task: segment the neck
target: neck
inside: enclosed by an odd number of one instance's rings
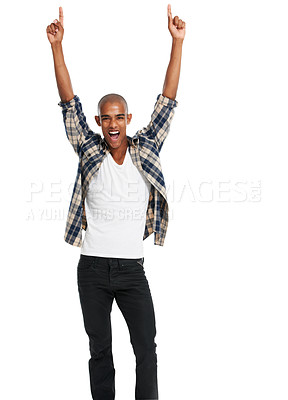
[[[110,147],[110,150],[111,154],[116,161],[123,159],[125,156],[128,145],[128,141],[126,138],[126,140],[122,142],[121,146],[115,149],[115,148]]]

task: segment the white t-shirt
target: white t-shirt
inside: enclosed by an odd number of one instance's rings
[[[87,228],[81,249],[81,254],[95,256],[125,258],[138,258],[143,257],[143,238],[146,221],[146,215],[148,204],[151,185],[145,176],[136,168],[131,159],[129,147],[127,147],[125,158],[122,165],[117,164],[110,152],[104,159],[97,174],[92,179],[89,186],[85,200],[85,207],[87,223]]]

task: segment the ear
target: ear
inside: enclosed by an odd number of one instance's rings
[[[101,124],[99,116],[95,116],[95,119],[98,126],[101,126]]]
[[[127,125],[130,124],[132,118],[132,114],[127,114]]]

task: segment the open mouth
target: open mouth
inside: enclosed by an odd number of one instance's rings
[[[120,134],[120,131],[112,131],[108,132],[110,137],[111,137],[112,140],[117,140]]]

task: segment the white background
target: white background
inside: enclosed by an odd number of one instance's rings
[[[287,166],[287,12],[284,1],[184,1],[171,2],[173,18],[176,14],[187,23],[176,109],[170,132],[161,152],[161,159],[169,200],[170,220],[164,248],[153,245],[153,234],[144,241],[145,265],[156,312],[159,400],[223,400],[288,399],[287,253],[288,219]],[[161,92],[170,55],[171,37],[167,28],[167,1],[108,1],[51,1],[43,3],[32,1],[6,3],[1,14],[1,92],[2,130],[1,177],[2,181],[1,344],[1,399],[90,400],[88,364],[89,350],[78,297],[76,271],[80,250],[64,242],[65,223],[78,163],[77,157],[65,135],[54,71],[51,48],[46,35],[46,26],[58,17],[58,6],[64,9],[64,54],[75,94],[79,96],[91,130],[101,133],[94,119],[99,98],[110,92],[123,94],[134,117],[126,133],[131,136],[139,129],[147,125],[157,96]],[[125,320],[114,302],[112,314],[113,349],[116,372],[116,400],[134,400],[135,361]]]

